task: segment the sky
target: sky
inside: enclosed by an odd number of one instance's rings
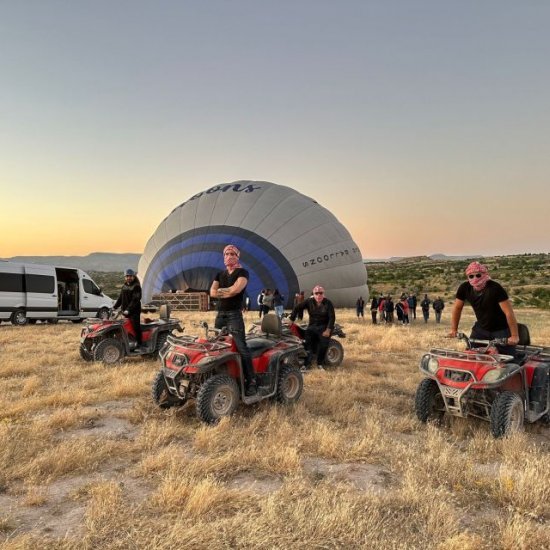
[[[0,258],[18,255],[85,255],[92,252],[142,252],[149,237],[173,208],[196,193],[223,182],[261,180],[288,186],[326,206],[346,227],[366,258],[425,255],[434,253],[500,255],[550,251],[550,3],[545,0],[447,0],[277,0],[80,0],[1,0],[0,5]]]

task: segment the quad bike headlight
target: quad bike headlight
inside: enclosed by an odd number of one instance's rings
[[[432,374],[435,374],[439,367],[438,359],[429,354],[425,354],[421,360],[421,365],[422,370],[428,371]]]
[[[428,370],[433,374],[435,374],[439,367],[439,363],[437,359],[435,357],[431,356],[428,362]]]
[[[492,383],[504,378],[512,371],[519,366],[514,364],[510,364],[503,368],[495,368],[486,372],[482,379],[483,382],[488,383]]]
[[[174,353],[171,358],[172,364],[173,366],[180,367],[188,363],[188,361],[186,355],[182,354],[176,354]]]

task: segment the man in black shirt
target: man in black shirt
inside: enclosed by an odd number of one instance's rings
[[[241,357],[245,382],[245,392],[247,396],[254,395],[257,391],[257,383],[253,368],[250,352],[246,343],[244,322],[242,314],[243,295],[248,282],[249,272],[239,264],[240,251],[233,245],[227,245],[223,251],[225,270],[218,273],[211,286],[210,297],[218,299],[218,311],[214,326],[218,329],[226,327],[231,334]]]
[[[121,289],[119,296],[113,307],[114,309],[121,308],[123,315],[131,320],[136,337],[137,352],[142,345],[142,337],[140,320],[142,291],[140,283],[135,272],[131,269],[126,269],[125,274],[125,282]]]
[[[308,355],[304,363],[304,367],[308,368],[311,364],[314,351],[317,350],[317,363],[320,368],[323,368],[326,353],[335,322],[335,311],[332,302],[324,296],[324,288],[318,285],[313,288],[313,296],[295,306],[289,318],[292,322],[307,309],[309,316],[309,323],[305,333],[305,345]]]
[[[476,322],[472,328],[471,338],[487,340],[498,338],[508,338],[508,346],[498,346],[501,353],[513,354],[513,346],[517,345],[519,341],[518,324],[509,297],[501,285],[490,278],[487,267],[477,262],[473,262],[464,270],[469,279],[460,285],[456,293],[456,297],[451,316],[451,329],[449,336],[454,337],[456,336],[463,307],[466,301],[472,305],[476,318]]]

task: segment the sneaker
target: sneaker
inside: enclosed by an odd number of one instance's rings
[[[324,371],[325,369],[325,367],[321,364],[317,364],[317,368]]]
[[[258,393],[258,389],[256,384],[250,384],[245,390],[245,396],[249,397],[252,396],[256,395]]]

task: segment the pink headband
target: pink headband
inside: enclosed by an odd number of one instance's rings
[[[468,275],[472,273],[488,273],[488,268],[484,265],[476,261],[470,263],[467,267],[464,274]]]
[[[239,249],[235,246],[231,244],[225,247],[223,251],[224,255],[225,255],[226,252],[231,251],[235,253],[235,254],[238,258],[240,257],[240,253]]]

